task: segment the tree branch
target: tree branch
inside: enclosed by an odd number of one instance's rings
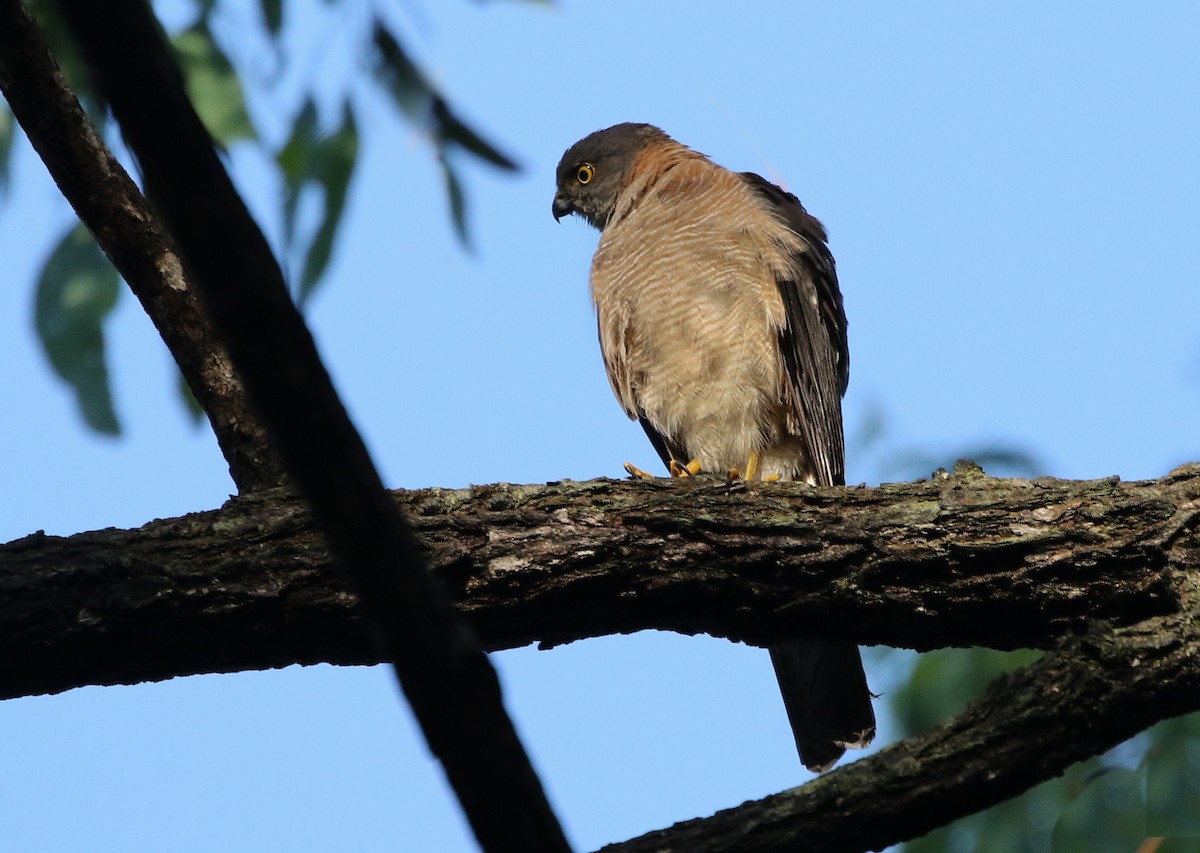
[[[1200,709],[1200,623],[1196,619],[1199,587],[1187,583],[1187,616],[1158,617],[1136,626],[1072,638],[1038,662],[997,680],[986,693],[957,717],[798,788],[602,849],[607,853],[764,853],[768,851],[846,851],[881,850],[1003,801],[1061,773],[1073,763],[1109,749],[1160,720]]]
[[[392,493],[419,534],[423,550],[490,650],[541,642],[548,645],[650,628],[711,634],[758,645],[806,634],[926,650],[946,646],[1049,647],[1100,619],[1124,626],[1179,610],[1178,579],[1198,566],[1195,525],[1200,484],[1200,464],[1150,482],[991,479],[970,468],[930,481],[869,488],[816,488],[794,484],[726,484],[714,480],[562,483]],[[284,491],[234,499],[219,510],[154,522],[134,531],[105,530],[62,538],[38,534],[0,546],[0,686],[4,698],[95,684],[129,683],[195,673],[280,667],[296,663],[377,663],[353,595],[337,571],[305,504]]]
[[[814,488],[799,484],[725,484],[716,480],[593,482],[395,493],[434,565],[491,649],[655,627],[723,636],[760,644],[803,633],[920,648],[960,645],[1056,647],[1041,662],[1003,679],[958,719],[784,794],[635,840],[615,850],[859,849],[896,843],[1017,793],[1167,717],[1199,709],[1200,465],[1186,466],[1155,482],[995,480],[964,464],[952,475],[876,488]],[[207,672],[318,662],[376,663],[351,594],[336,573],[302,502],[277,492],[233,500],[220,510],[156,522],[134,531],[103,531],[64,538],[35,535],[0,547],[0,688],[3,696]]]
[[[339,399],[267,243],[229,177],[185,91],[183,79],[147,0],[59,0],[60,6],[144,174],[147,192],[179,247],[184,262],[270,436],[338,558],[339,567],[351,577],[433,754],[439,759],[480,845],[486,850],[567,851],[569,846],[504,706],[496,674],[469,627],[433,575],[425,570],[416,540],[394,503],[389,500],[361,439]]]
[[[241,493],[281,484],[284,467],[251,410],[246,393],[190,284],[170,236],[164,231],[149,204],[101,139],[64,80],[39,28],[19,0],[0,1],[0,87],[16,118],[62,192],[137,297],[174,358],[194,397],[207,415],[235,483]]]

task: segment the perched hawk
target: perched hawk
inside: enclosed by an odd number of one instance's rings
[[[625,123],[591,134],[569,148],[558,165],[554,217],[577,213],[602,232],[589,275],[603,357],[612,389],[628,416],[639,421],[672,474],[734,473],[747,479],[800,480],[822,485],[844,484],[844,450],[840,400],[848,381],[847,326],[833,260],[822,225],[792,195],[755,174],[730,172],[648,124]],[[809,769],[827,770],[848,747],[865,746],[875,734],[874,716],[858,650],[853,643],[805,640],[785,643],[770,650],[801,760]]]

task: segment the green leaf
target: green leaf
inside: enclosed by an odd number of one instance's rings
[[[376,77],[382,82],[397,104],[411,118],[418,121],[425,120],[435,93],[431,85],[400,44],[378,19],[374,22],[372,40],[375,49],[376,59],[374,70]]]
[[[330,134],[322,136],[318,130],[318,114],[313,100],[309,97],[295,118],[288,140],[275,157],[284,178],[283,220],[285,253],[290,257],[303,256],[296,298],[302,303],[310,297],[327,268],[343,217],[348,189],[357,159],[359,139],[353,108],[349,99],[344,101],[340,126]],[[298,235],[298,214],[300,197],[307,190],[318,191],[322,207],[320,221],[306,245]]]
[[[373,29],[373,42],[376,52],[375,73],[404,112],[414,121],[426,123],[440,153],[451,145],[459,147],[502,170],[517,171],[518,165],[460,119],[450,107],[446,100],[428,80],[397,40],[377,19]]]
[[[281,33],[283,18],[283,7],[282,0],[260,0],[260,5],[267,28],[271,35],[276,37]]]
[[[447,143],[456,144],[494,166],[507,171],[516,171],[520,168],[515,162],[500,152],[491,144],[457,118],[441,96],[435,96],[432,105],[432,113],[440,139]]]
[[[312,177],[312,162],[317,143],[317,111],[313,99],[309,96],[295,119],[287,142],[276,156],[276,161],[282,171],[284,179],[283,218],[285,247],[291,247],[295,236],[296,218],[300,194]]]
[[[328,266],[336,236],[342,222],[348,188],[357,158],[358,148],[358,132],[351,103],[347,100],[343,105],[342,121],[338,129],[317,144],[312,163],[314,179],[323,190],[324,215],[306,254],[298,291],[299,299],[302,305],[311,294]]]
[[[72,388],[85,420],[92,429],[105,434],[118,434],[120,430],[113,405],[105,359],[103,323],[113,308],[120,290],[119,276],[82,224],[75,224],[56,246],[44,265],[37,284],[35,307],[35,323],[37,334],[53,368]]]
[[[10,184],[10,165],[12,148],[15,132],[15,121],[11,111],[4,107],[0,107],[0,200],[6,195]]]
[[[1045,782],[1022,795],[904,844],[904,853],[949,853],[960,850],[1001,850],[1011,853],[1068,853],[1074,851],[1135,850],[1144,836],[1196,835],[1200,813],[1200,713],[1163,722],[1103,756],[1074,765],[1062,777]],[[1033,652],[1002,653],[973,650],[944,650],[920,657],[925,666],[914,667],[912,684],[889,693],[890,705],[910,726],[925,727],[953,712],[954,708],[978,692],[982,683]],[[1200,853],[1197,843],[1169,837],[1157,853]],[[1143,756],[1134,779],[1129,768]],[[904,705],[911,702],[918,707],[906,711]]]
[[[399,42],[379,19],[374,22],[372,41],[375,49],[374,75],[404,112],[416,123],[424,125],[432,140],[442,169],[450,205],[453,225],[461,244],[469,247],[465,199],[462,184],[448,157],[452,149],[458,148],[497,168],[507,171],[518,171],[518,165],[460,119],[408,55]]]
[[[205,126],[219,143],[226,144],[238,139],[255,139],[256,132],[245,108],[244,93],[238,76],[228,59],[215,42],[205,23],[201,21],[172,37],[172,42],[185,76],[187,92]]]
[[[444,156],[440,161],[446,186],[452,221],[458,238],[464,247],[469,248],[470,244],[469,234],[466,223],[465,198],[461,182],[453,168]]]
[[[307,175],[307,165],[317,138],[318,113],[313,99],[310,95],[305,100],[293,123],[291,132],[287,141],[276,157],[277,162],[283,171],[286,179],[299,185]]]

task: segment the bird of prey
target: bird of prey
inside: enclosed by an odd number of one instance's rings
[[[686,476],[704,472],[762,480],[800,480],[819,485],[844,485],[844,444],[840,401],[848,382],[847,325],[835,269],[823,226],[789,193],[756,174],[731,172],[649,124],[624,123],[593,133],[570,146],[558,164],[553,216],[579,215],[602,233],[589,272],[602,353],[612,390],[629,418],[638,420],[672,475]],[[800,640],[773,646],[770,651],[801,761],[812,770],[827,771],[848,747],[866,746],[875,733],[874,715],[857,646],[844,641]]]

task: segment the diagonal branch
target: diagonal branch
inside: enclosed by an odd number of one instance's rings
[[[1038,662],[1002,678],[958,717],[796,789],[604,848],[605,853],[763,853],[770,851],[879,851],[996,804],[1060,774],[1077,761],[1099,754],[1163,719],[1200,709],[1200,625],[1195,618],[1199,587],[1188,584],[1188,616],[1160,617],[1129,628],[1072,638]]]
[[[182,78],[147,0],[61,0],[59,4],[144,174],[147,192],[179,246],[186,270],[203,294],[210,315],[290,475],[299,486],[344,570],[353,580],[433,753],[437,756],[483,849],[508,851],[516,840],[525,851],[565,851],[569,846],[503,705],[496,675],[465,619],[456,611],[435,576],[425,570],[417,542],[394,503],[388,499],[364,445],[341,404],[304,323],[288,294],[278,264],[218,157],[211,140],[185,93]]]
[[[194,397],[207,415],[237,487],[241,493],[281,483],[283,465],[252,412],[244,390],[189,281],[175,247],[142,194],[102,140],[64,80],[39,28],[18,0],[0,2],[0,87],[14,114],[61,191],[137,297],[174,358]]]

